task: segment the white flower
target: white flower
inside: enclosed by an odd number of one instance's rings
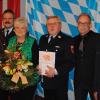
[[[24,69],[24,72],[27,72],[28,70],[29,69]]]
[[[26,64],[28,66],[32,66],[33,64],[33,63],[28,61]]]
[[[28,66],[26,65],[22,65],[22,69],[28,69]]]

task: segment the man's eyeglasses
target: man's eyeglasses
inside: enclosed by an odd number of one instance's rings
[[[78,22],[78,26],[79,25],[87,26],[90,25],[90,22],[83,22],[85,23],[82,22]]]

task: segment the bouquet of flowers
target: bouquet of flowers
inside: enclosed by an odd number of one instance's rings
[[[29,61],[26,59],[25,59],[24,55],[22,55],[20,51],[12,52],[8,50],[5,50],[5,53],[3,57],[2,56],[2,61],[0,61],[0,88],[2,88],[4,90],[17,90],[22,89],[28,86],[34,85],[34,82],[33,75],[36,71],[37,70],[33,67],[33,63]]]

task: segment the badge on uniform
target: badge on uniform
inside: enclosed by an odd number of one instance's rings
[[[55,46],[55,48],[60,48],[60,46]]]
[[[59,34],[58,36],[59,40],[61,37]]]
[[[61,47],[59,46],[55,46],[56,50],[54,51],[59,51],[57,50]]]

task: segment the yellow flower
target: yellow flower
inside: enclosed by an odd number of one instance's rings
[[[16,71],[15,67],[13,70],[13,73],[17,72]]]
[[[28,66],[24,64],[23,66],[22,64],[22,69],[28,69]]]
[[[12,53],[8,50],[4,50],[5,53]]]
[[[20,65],[17,65],[17,70],[22,71],[22,65],[18,64]]]
[[[4,68],[3,66],[3,69],[7,75],[9,75],[10,67],[9,66],[5,66]]]
[[[29,61],[25,64],[28,66],[32,66],[33,64],[33,63]]]
[[[12,68],[9,72],[10,75],[14,75],[13,74]]]

